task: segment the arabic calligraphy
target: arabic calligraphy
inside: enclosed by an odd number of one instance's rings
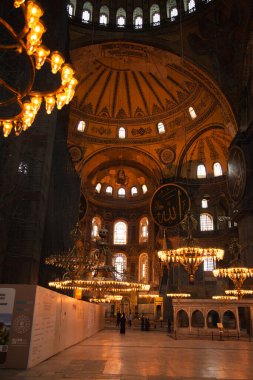
[[[152,199],[151,204],[151,214],[155,222],[159,225],[165,227],[173,227],[180,223],[183,219],[190,207],[190,200],[188,194],[185,189],[178,185],[174,184],[167,184],[160,187],[155,193]]]
[[[240,148],[238,147],[234,147],[231,151],[230,156],[228,162],[228,179],[227,177],[229,194],[232,200],[236,202],[237,201],[241,200],[242,197],[244,193],[246,181],[246,168],[244,157],[242,152]]]

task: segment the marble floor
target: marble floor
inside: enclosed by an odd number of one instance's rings
[[[7,380],[140,380],[198,380],[203,379],[214,380],[218,379],[229,380],[238,380],[253,379],[253,342],[232,340],[228,341],[196,340],[175,340],[168,336],[165,332],[143,331],[127,329],[126,335],[120,335],[118,331],[106,329],[58,354],[33,368],[26,370],[0,370],[0,380]]]

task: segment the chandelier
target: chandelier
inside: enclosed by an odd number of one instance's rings
[[[121,301],[123,297],[119,295],[106,295],[102,298],[90,298],[89,301],[95,303],[109,303],[117,301]]]
[[[0,42],[0,127],[2,127],[4,137],[8,136],[13,128],[16,135],[28,129],[33,123],[43,101],[44,101],[47,114],[51,114],[55,105],[60,109],[71,101],[74,95],[78,82],[74,75],[74,70],[70,64],[65,63],[65,59],[61,53],[56,51],[51,52],[46,46],[42,44],[42,36],[46,32],[46,28],[41,19],[44,13],[41,7],[33,0],[14,0],[12,7],[8,2],[3,6],[5,18],[0,18],[1,35]]]
[[[212,296],[212,299],[217,300],[238,300],[238,296],[232,295],[218,295],[216,296]]]
[[[99,236],[96,241],[94,249],[85,249],[82,236],[81,226],[78,222],[70,234],[73,241],[73,247],[67,252],[52,255],[45,259],[45,263],[62,269],[64,272],[62,280],[57,280],[49,282],[49,286],[57,289],[68,290],[77,290],[87,296],[92,295],[91,299],[113,298],[118,295],[132,292],[143,291],[149,291],[150,285],[128,280],[126,274],[118,273],[114,266],[112,266],[112,256],[107,243],[106,239],[108,231],[102,227],[99,232]]]
[[[178,293],[174,292],[176,293],[167,293],[166,296],[170,298],[182,299],[186,298],[190,298],[191,296],[191,294],[187,293]]]
[[[236,256],[236,258],[230,267],[226,268],[221,268],[213,270],[213,273],[215,277],[227,278],[231,279],[235,287],[236,291],[240,292],[243,285],[243,284],[247,278],[253,277],[253,268],[249,268],[244,265],[241,258],[241,248],[236,239],[234,239],[230,245],[229,250],[230,250],[232,255]]]
[[[164,242],[162,250],[158,251],[158,256],[162,262],[177,263],[181,264],[189,274],[189,279],[190,283],[194,283],[195,274],[200,264],[206,259],[211,259],[215,262],[222,259],[224,255],[224,250],[219,248],[204,248],[196,246],[192,234],[193,230],[196,229],[197,221],[189,211],[184,218],[181,223],[183,230],[187,231],[187,236],[184,240],[184,245],[176,249],[167,249],[166,241],[164,238]]]
[[[234,289],[232,290],[225,290],[225,294],[228,295],[234,296],[240,299],[244,296],[251,295],[253,294],[253,290],[239,289]]]

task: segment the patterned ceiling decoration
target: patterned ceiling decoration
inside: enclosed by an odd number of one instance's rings
[[[93,47],[78,49],[72,52],[72,59],[75,64],[79,81],[77,93],[77,108],[87,116],[97,121],[101,121],[105,119],[110,119],[126,122],[135,119],[158,119],[166,116],[169,111],[175,111],[182,105],[195,97],[198,90],[198,82],[185,73],[177,71],[173,66],[171,58],[165,61],[154,48],[133,44],[121,43],[112,43]]]
[[[83,158],[77,162],[77,150],[72,151],[75,167],[82,180],[83,188],[91,195],[94,191],[95,183],[100,180],[100,173],[111,172],[121,165],[130,177],[137,178],[133,169],[138,168],[140,177],[151,179],[150,188],[155,189],[163,178],[178,177],[196,178],[196,167],[199,162],[206,164],[208,177],[213,175],[213,163],[219,160],[225,174],[228,148],[237,130],[236,121],[228,102],[219,88],[205,72],[191,63],[167,51],[144,45],[122,42],[111,42],[82,47],[71,51],[71,57],[79,82],[75,98],[71,105],[68,141],[69,146],[81,147]],[[80,120],[85,120],[86,129],[81,133],[76,130]],[[125,137],[120,139],[118,133],[120,127],[125,127]],[[158,122],[164,123],[164,133],[158,133]],[[128,195],[134,182],[130,180],[126,186]],[[190,114],[190,106],[195,110],[196,118]],[[108,174],[104,177],[109,180]],[[93,200],[97,202],[97,196]]]

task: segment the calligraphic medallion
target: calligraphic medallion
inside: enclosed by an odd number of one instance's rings
[[[235,202],[239,202],[242,198],[244,194],[246,185],[246,164],[243,151],[239,147],[235,146],[231,149],[228,160],[227,183],[229,195],[231,199]]]
[[[166,184],[158,188],[154,194],[151,203],[150,207],[151,215],[155,223],[160,226],[168,228],[170,227],[174,227],[180,223],[183,219],[190,208],[190,199],[188,194],[186,190],[182,187],[174,183]]]

